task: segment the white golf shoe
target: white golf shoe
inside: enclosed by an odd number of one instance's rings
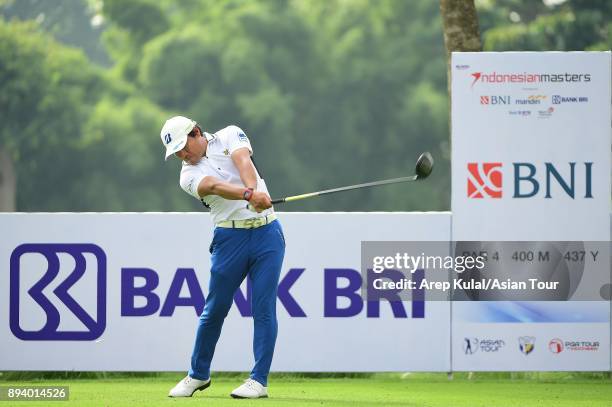
[[[208,380],[204,381],[193,378],[189,376],[184,377],[178,384],[169,391],[168,397],[191,397],[195,391],[200,391],[205,389],[209,387],[211,383],[210,377]]]
[[[251,399],[258,398],[268,398],[267,388],[255,380],[251,379],[247,379],[244,383],[232,391],[231,397],[236,398],[247,398]]]

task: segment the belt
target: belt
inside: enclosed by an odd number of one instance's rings
[[[241,220],[229,220],[220,222],[215,225],[218,227],[227,228],[231,228],[252,229],[261,227],[270,223],[277,219],[277,215],[273,213],[268,215],[264,217],[259,217]]]

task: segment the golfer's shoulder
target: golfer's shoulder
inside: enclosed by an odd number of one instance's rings
[[[237,138],[246,138],[245,132],[238,126],[233,124],[219,130],[214,133],[215,137],[219,139],[222,143],[226,143],[231,141]]]
[[[201,161],[197,164],[190,164],[183,161],[180,173],[180,177],[181,181],[188,178],[192,177],[196,177],[206,173],[205,162]]]
[[[188,193],[198,198],[197,192],[197,188],[201,180],[206,176],[212,174],[207,172],[205,167],[200,163],[193,165],[187,163],[183,163],[180,174],[179,179],[179,184],[182,189]]]

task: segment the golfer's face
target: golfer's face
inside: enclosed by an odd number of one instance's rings
[[[205,143],[198,143],[198,137],[188,137],[187,142],[184,148],[176,153],[175,154],[178,158],[193,165],[200,161],[200,160],[204,154]]]

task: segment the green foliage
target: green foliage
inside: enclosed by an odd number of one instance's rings
[[[147,99],[139,96],[133,96],[123,101],[107,96],[98,102],[85,127],[84,131],[87,136],[86,144],[93,153],[83,165],[86,175],[75,180],[75,189],[82,191],[80,196],[82,210],[109,211],[145,211],[151,208],[159,208],[166,210],[188,208],[177,196],[178,174],[164,171],[163,156],[159,139],[159,123],[163,123],[167,114]]]
[[[0,148],[10,151],[18,173],[18,210],[97,211],[200,210],[199,203],[178,190],[179,161],[164,162],[159,130],[164,120],[175,113],[190,116],[211,133],[233,123],[243,128],[252,140],[257,163],[274,197],[411,174],[417,156],[428,149],[436,158],[436,168],[427,182],[354,192],[284,205],[281,210],[355,211],[380,210],[448,210],[450,202],[450,156],[445,54],[438,2],[427,0],[251,0],[106,0],[102,3],[95,0],[0,0],[0,10],[5,18],[31,19],[30,23],[0,21],[0,111]],[[609,49],[612,45],[612,2],[570,0],[551,6],[535,0],[479,0],[477,4],[486,50],[534,50]],[[81,51],[59,44],[55,39],[83,48],[89,57],[99,61],[95,49],[100,46],[111,61],[107,70],[91,63]]]
[[[128,1],[122,0],[104,0],[103,6],[104,15],[120,27],[127,30],[137,45],[141,45],[153,37],[162,33],[167,29],[169,24],[163,11],[151,0],[132,0]]]
[[[64,47],[39,32],[33,23],[8,22],[0,21],[0,76],[3,80],[0,95],[0,109],[5,117],[0,123],[0,146],[8,151],[16,163],[18,184],[18,206],[23,209],[38,208],[51,208],[62,209],[61,205],[54,206],[53,201],[69,198],[63,194],[70,185],[62,181],[71,172],[69,156],[78,154],[83,125],[96,99],[96,94],[104,87],[103,80],[97,69],[91,65],[80,51]]]
[[[92,65],[80,51],[63,46],[39,31],[35,24],[0,21],[0,76],[3,80],[0,95],[0,110],[6,115],[0,123],[0,148],[8,150],[15,164],[18,179],[17,202],[20,211],[109,211],[146,210],[153,207],[167,209],[184,209],[189,206],[175,194],[177,175],[168,173],[159,165],[162,155],[158,138],[150,136],[158,133],[158,126],[168,114],[138,94],[134,88],[115,80],[111,84],[101,69]],[[164,184],[168,191],[164,193]]]
[[[608,1],[570,0],[547,6],[542,1],[508,0],[494,0],[481,3],[478,9],[481,22],[481,29],[484,33],[484,50],[499,51],[523,50],[530,51],[569,51],[592,50],[608,50],[612,48],[612,3]]]
[[[93,6],[97,0],[0,0],[0,15],[4,16],[6,20],[16,19],[23,20],[31,20],[62,43],[81,48],[91,60],[99,64],[106,66],[111,62],[100,40],[100,34],[103,28],[100,24],[91,24],[95,13]]]
[[[218,58],[220,44],[207,40],[207,36],[202,36],[197,26],[191,26],[182,30],[169,32],[148,43],[144,49],[140,64],[138,78],[143,90],[153,101],[166,108],[185,111],[191,107],[198,96],[205,88],[207,84],[214,85],[220,83],[221,75]],[[220,92],[222,89],[213,89]]]

